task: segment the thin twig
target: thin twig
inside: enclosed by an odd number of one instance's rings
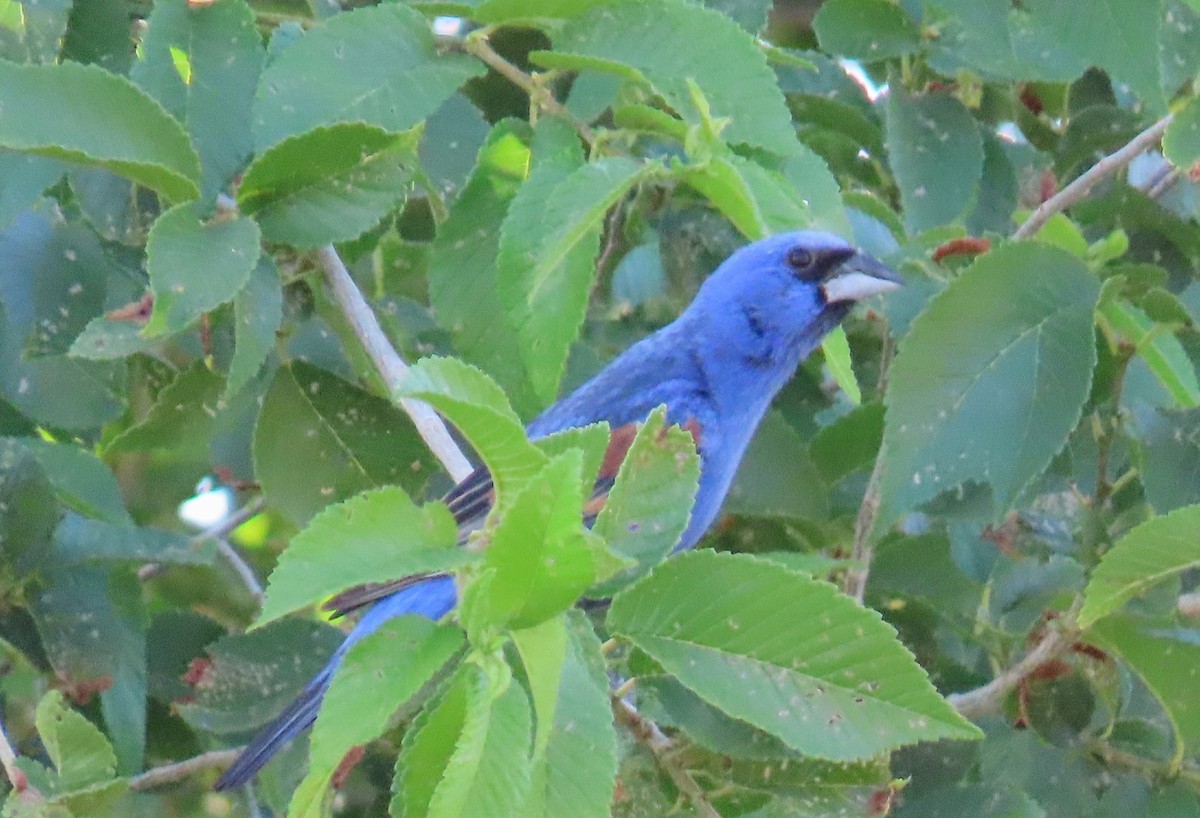
[[[332,245],[326,245],[316,252],[335,301],[352,328],[390,393],[393,397],[409,370],[384,333],[374,313],[364,298]],[[399,403],[412,420],[426,444],[456,482],[461,481],[472,473],[473,467],[454,441],[442,420],[428,403],[409,398],[400,398]]]
[[[1118,150],[1104,157],[1056,194],[1042,203],[1013,234],[1012,239],[1022,239],[1035,235],[1051,217],[1082,200],[1101,180],[1126,166],[1142,153],[1157,144],[1173,118],[1173,114],[1168,114],[1140,133]]]
[[[872,534],[881,504],[881,482],[884,465],[884,450],[882,442],[855,521],[855,535],[851,558],[851,565],[846,572],[843,581],[843,591],[861,604],[863,602],[873,556],[873,545]]]
[[[374,313],[357,287],[333,245],[329,244],[317,250],[317,256],[336,303],[353,330],[393,398],[399,385],[410,369],[386,337]],[[454,480],[460,482],[472,473],[473,467],[454,441],[443,421],[428,404],[414,399],[400,398],[399,403],[412,420],[423,440]],[[221,193],[217,198],[218,211],[228,213],[237,212],[237,203],[230,197]]]
[[[29,786],[27,775],[17,766],[17,754],[9,740],[2,724],[0,724],[0,763],[15,792],[24,792]]]
[[[226,538],[237,528],[263,510],[266,502],[259,496],[225,517],[215,524],[193,536],[189,542],[190,547],[197,548],[210,539],[217,541],[219,553],[226,558],[258,602],[262,602],[262,589],[252,571],[237,552],[226,542]],[[167,567],[159,563],[149,563],[141,567],[138,571],[139,580],[145,581],[161,573]]]
[[[192,758],[150,769],[130,779],[129,784],[130,788],[136,791],[146,790],[182,780],[198,772],[210,769],[225,769],[236,759],[244,748],[238,748],[206,752]]]
[[[974,718],[997,711],[1006,695],[1014,688],[1044,664],[1066,653],[1074,643],[1078,634],[1075,619],[1083,598],[1077,598],[1071,609],[1056,622],[1048,624],[1045,635],[1022,659],[1001,673],[990,682],[972,691],[947,696],[947,701],[965,718]]]
[[[706,792],[692,777],[675,756],[673,743],[654,722],[641,715],[634,706],[613,694],[611,698],[612,709],[617,722],[626,728],[635,739],[653,754],[660,769],[667,773],[680,791],[690,802],[700,818],[722,818],[709,800]]]
[[[533,104],[545,111],[564,118],[571,123],[585,143],[590,146],[596,142],[596,134],[586,123],[576,117],[555,98],[548,88],[541,84],[532,76],[505,59],[494,50],[484,35],[480,33],[475,33],[464,38],[459,39],[454,42],[526,92],[530,97]]]

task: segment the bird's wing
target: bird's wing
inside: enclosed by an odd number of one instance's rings
[[[494,485],[486,468],[479,467],[443,497],[458,526],[460,546],[466,541],[467,536],[481,526],[494,501]],[[584,522],[589,528],[603,508],[621,466],[636,436],[638,423],[632,422],[613,429],[590,496],[585,502],[582,511]],[[367,584],[348,589],[332,598],[322,607],[336,617],[343,616],[428,578],[432,574],[419,574],[387,582]],[[693,419],[684,424],[699,447],[700,441],[700,424]]]

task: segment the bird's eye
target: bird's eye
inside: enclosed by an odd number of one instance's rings
[[[813,275],[815,271],[812,268],[814,258],[811,252],[802,247],[793,247],[788,251],[786,260],[788,264],[799,277],[807,279]]]

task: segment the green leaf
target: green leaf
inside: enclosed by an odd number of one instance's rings
[[[978,730],[955,712],[936,692],[925,673],[876,612],[861,608],[831,585],[748,556],[693,551],[669,560],[615,598],[606,621],[614,633],[629,639],[700,696],[729,715],[775,735],[792,748],[809,756],[837,760],[867,759],[904,745],[943,738],[970,739],[981,736]]]
[[[103,734],[82,715],[67,706],[61,693],[54,689],[44,695],[37,706],[35,721],[42,745],[58,773],[57,785],[62,792],[78,790],[108,781],[115,777],[117,760],[112,748]]]
[[[435,502],[418,508],[399,487],[386,487],[367,492],[323,510],[290,542],[270,576],[262,611],[254,627],[260,627],[290,612],[357,585],[387,580],[419,573],[444,571],[472,560],[472,553],[455,547],[457,533],[454,520],[444,505]]]
[[[582,165],[578,149],[557,162],[538,165],[538,139],[534,139],[535,171],[513,202],[502,228],[496,278],[497,294],[506,307],[509,321],[520,338],[527,370],[540,400],[547,405],[557,394],[570,346],[580,332],[596,272],[595,263],[606,213],[635,185],[653,171],[653,166],[642,165],[624,157],[606,157]]]
[[[255,144],[259,152],[287,137],[337,122],[361,122],[390,131],[408,130],[432,113],[467,80],[484,72],[483,66],[464,54],[439,54],[429,25],[421,14],[404,4],[392,3],[340,13],[323,22],[277,56],[264,69],[254,106],[253,121]]]
[[[511,638],[519,653],[533,708],[535,730],[532,756],[535,767],[545,761],[544,755],[551,735],[556,713],[564,665],[569,647],[569,635],[566,624],[567,613],[548,619],[532,627],[511,631]]]
[[[64,167],[60,162],[49,158],[0,150],[0,230],[6,229],[18,215],[32,207],[42,195],[43,191],[54,183],[63,175]]]
[[[387,622],[350,648],[343,659],[325,696],[312,733],[308,774],[295,791],[289,809],[289,816],[319,815],[313,807],[322,802],[332,777],[346,753],[356,746],[365,744],[383,733],[393,713],[420,690],[464,645],[463,636],[457,628],[439,625],[419,616],[402,616]]]
[[[763,418],[743,458],[726,502],[726,510],[730,513],[766,517],[819,520],[827,519],[829,512],[829,498],[825,484],[801,438],[779,412],[771,411]]]
[[[17,62],[51,63],[55,61],[65,32],[72,3],[68,0],[25,0],[25,2],[15,2],[4,10],[3,20],[0,24],[0,57]],[[0,3],[0,8],[7,4]]]
[[[253,454],[256,476],[270,505],[299,525],[326,506],[377,486],[397,484],[413,495],[419,494],[437,464],[420,439],[408,415],[393,404],[310,364],[297,361],[279,368],[263,403],[254,433]]]
[[[570,449],[549,462],[523,485],[491,533],[489,544],[484,554],[482,577],[464,590],[462,610],[467,630],[474,634],[490,627],[530,628],[568,608],[597,578],[597,565],[592,553],[594,539],[587,536],[582,524],[583,491],[580,478],[581,452]]]
[[[890,524],[897,516],[945,491],[969,481],[989,482],[993,488],[996,516],[1008,510],[1026,485],[1046,467],[1077,422],[1089,391],[1095,356],[1092,316],[1100,286],[1081,261],[1056,248],[1030,243],[1005,245],[979,258],[928,305],[912,325],[889,372],[880,525]]]
[[[112,523],[132,523],[122,499],[120,487],[112,471],[92,453],[81,447],[68,442],[51,442],[36,438],[23,438],[6,441],[13,446],[27,452],[35,458],[53,487],[59,500],[74,511]]]
[[[827,366],[831,375],[852,405],[857,406],[862,403],[862,394],[852,366],[849,342],[842,326],[837,326],[822,340],[822,348]]]
[[[454,350],[466,360],[484,370],[502,385],[515,406],[528,416],[542,405],[534,395],[516,332],[510,328],[496,285],[496,265],[501,227],[508,206],[525,177],[531,154],[523,139],[527,126],[522,122],[505,120],[495,126],[480,154],[476,169],[452,206],[448,219],[440,226],[431,249],[428,272],[430,300],[438,323],[452,335]]]
[[[931,64],[939,71],[952,77],[962,70],[968,70],[988,79],[1069,82],[1083,72],[1087,65],[1057,46],[1052,36],[1030,22],[1028,12],[999,3],[981,3],[976,0],[929,0],[926,22],[937,27],[938,37],[929,41]]]
[[[886,103],[886,146],[900,192],[906,229],[911,233],[917,233],[958,220],[967,214],[974,200],[984,161],[982,138],[968,109],[955,97],[945,93],[910,95],[894,84]]]
[[[236,216],[219,216],[206,223],[198,219],[193,204],[182,204],[161,215],[150,229],[146,249],[146,264],[154,299],[153,311],[143,330],[146,336],[172,334],[188,327],[204,314],[231,300],[246,283],[260,256],[260,231],[253,219]]]
[[[782,173],[770,170],[751,160],[734,154],[714,157],[701,166],[685,166],[679,172],[683,181],[700,191],[749,239],[756,240],[776,233],[804,228],[824,230],[848,237],[852,235],[836,181],[821,158],[801,146],[784,163]]]
[[[190,725],[200,730],[221,735],[242,735],[261,726],[278,715],[280,711],[326,663],[345,637],[343,632],[326,624],[297,618],[277,622],[250,633],[224,637],[207,648],[210,662],[198,680],[194,681],[193,700],[174,705],[181,717]]]
[[[535,294],[530,290],[532,269],[540,260],[540,250],[546,239],[544,225],[550,196],[574,172],[586,164],[579,138],[570,124],[562,118],[548,116],[540,119],[533,134],[529,175],[517,190],[502,224],[496,262],[496,294],[504,306],[509,324],[520,339],[527,370],[537,376],[535,350],[528,333]],[[584,272],[589,289],[592,276],[590,270],[598,244],[598,229],[591,232],[596,234],[560,262],[559,277],[577,278]],[[548,387],[552,392],[557,381],[556,373],[548,372],[534,379],[542,403],[549,403],[555,395],[545,395]],[[567,315],[564,337],[569,345],[577,328]],[[564,220],[561,225],[571,225],[570,220]]]
[[[1188,754],[1194,754],[1200,746],[1200,711],[1195,698],[1194,670],[1200,665],[1200,644],[1195,631],[1180,629],[1154,629],[1131,616],[1116,613],[1096,623],[1089,632],[1089,640],[1123,660],[1145,684],[1162,706],[1175,733],[1176,749],[1172,763],[1177,764]]]
[[[556,706],[543,753],[534,759],[529,800],[521,814],[536,818],[555,818],[568,815],[574,818],[609,818],[617,772],[617,741],[609,699],[609,681],[601,654],[600,644],[589,621],[580,610],[567,612],[566,653],[559,677]],[[538,721],[538,740],[542,740],[543,723]]]
[[[90,320],[104,309],[111,267],[95,234],[79,223],[64,223],[45,202],[34,210],[21,214],[0,237],[0,255],[6,260],[0,271],[0,292],[14,337],[19,335],[22,343],[21,357],[30,358],[64,353]]]
[[[669,555],[685,529],[694,503],[700,472],[700,462],[692,435],[676,426],[665,427],[665,410],[658,408],[642,423],[620,466],[615,482],[594,524],[593,531],[602,536],[612,552],[635,562],[633,566],[591,590],[588,595],[597,598],[606,597],[643,575]]]
[[[62,60],[96,64],[118,75],[127,74],[134,56],[130,41],[130,22],[127,8],[121,0],[95,0],[85,3],[73,3],[61,52]]]
[[[533,444],[550,459],[571,449],[578,449],[583,453],[583,463],[580,473],[584,495],[590,495],[594,488],[596,477],[601,468],[610,439],[610,430],[607,422],[603,421],[579,427],[570,427],[536,439]]]
[[[1097,0],[1090,4],[1086,15],[1075,14],[1075,10],[1053,0],[1033,0],[1025,5],[1029,13],[1029,27],[1066,54],[1077,59],[1083,66],[1094,65],[1103,69],[1117,82],[1127,85],[1152,110],[1165,110],[1165,103],[1159,83],[1158,52],[1162,3],[1158,1],[1131,3],[1121,0]]]
[[[187,128],[200,159],[202,195],[207,202],[224,190],[237,173],[241,171],[253,150],[251,134],[251,109],[265,54],[251,8],[242,0],[230,0],[198,6],[181,0],[156,2],[146,22],[149,29],[139,38],[138,57],[130,72],[132,80],[157,100]],[[177,61],[184,58],[189,69],[184,76],[178,69]]]
[[[254,378],[275,346],[276,334],[282,322],[283,295],[277,270],[272,258],[264,255],[253,270],[247,283],[234,298],[235,346],[233,356],[229,364],[225,393],[225,399],[232,398]]]
[[[553,38],[554,52],[533,52],[531,60],[547,67],[577,68],[583,64],[636,77],[641,75],[686,121],[695,124],[701,120],[687,85],[692,80],[710,104],[712,116],[731,120],[723,135],[731,143],[746,143],[784,156],[795,152],[798,146],[784,101],[764,55],[751,35],[720,13],[678,0],[647,0],[643,2],[616,3],[591,9],[568,22]]]
[[[376,225],[402,198],[408,186],[414,164],[416,144],[412,134],[395,134],[359,122],[322,127],[277,143],[256,160],[246,172],[237,196],[242,211],[255,217],[267,239],[307,249],[333,242],[350,241]]]
[[[1120,608],[1123,604],[1164,580],[1200,565],[1200,540],[1195,536],[1200,527],[1200,506],[1194,505],[1174,510],[1169,514],[1149,520],[1135,527],[1117,541],[1104,555],[1094,571],[1085,591],[1084,604],[1079,615],[1079,625],[1085,628]]]
[[[1200,405],[1200,387],[1195,368],[1181,344],[1169,328],[1152,320],[1140,309],[1121,299],[1110,299],[1102,302],[1097,309],[1098,316],[1111,332],[1132,344],[1140,357],[1144,359],[1150,370],[1171,396],[1178,408],[1194,408]]]
[[[200,169],[197,158],[182,127],[159,105],[126,80],[96,67],[70,63],[40,66],[18,66],[0,60],[0,108],[5,114],[0,120],[0,147],[106,168],[158,192],[173,202],[194,198],[199,192]]]
[[[129,428],[112,440],[108,447],[109,452],[141,451],[159,449],[187,448],[196,449],[207,446],[220,405],[224,382],[220,376],[207,368],[200,360],[187,369],[179,372],[173,381],[162,389],[146,417],[138,424]]]
[[[513,683],[507,668],[492,661],[485,666],[466,661],[444,694],[419,718],[417,726],[406,735],[398,763],[390,814],[436,818],[488,818],[514,814],[525,799],[529,784],[529,752],[531,723],[528,699],[521,687]]]
[[[505,509],[515,498],[521,487],[545,466],[547,457],[527,440],[522,423],[509,406],[505,395],[498,385],[477,369],[456,359],[431,357],[418,361],[401,384],[398,397],[412,397],[428,402],[456,427],[479,454],[490,473],[496,489],[496,509]]]
[[[68,357],[88,361],[111,361],[150,351],[161,344],[162,338],[146,338],[142,333],[142,326],[140,322],[127,320],[114,320],[103,314],[95,317],[87,324],[71,344],[67,353]]]
[[[57,676],[68,683],[100,690],[101,712],[116,752],[119,771],[126,774],[142,766],[146,735],[146,625],[140,584],[132,572],[97,566],[67,566],[52,562],[41,567],[43,588],[33,597],[31,611],[48,658]]]
[[[197,541],[184,535],[166,530],[91,519],[72,513],[67,513],[55,531],[55,543],[57,554],[64,564],[101,560],[118,560],[142,563],[185,564],[200,565],[211,564],[216,553],[215,544],[210,541]]]
[[[1162,514],[1183,506],[1200,502],[1200,409],[1175,411],[1155,408],[1135,410],[1136,425],[1135,432],[1137,463],[1146,499],[1157,513]]]
[[[879,61],[913,53],[920,48],[920,35],[916,26],[902,7],[886,0],[831,0],[822,4],[813,20],[813,29],[823,50],[830,53],[867,62]]]

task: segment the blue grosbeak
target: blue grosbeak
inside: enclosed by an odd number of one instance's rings
[[[776,235],[739,249],[705,281],[690,306],[673,322],[629,348],[586,383],[538,416],[526,429],[533,439],[569,428],[607,420],[612,432],[592,498],[583,514],[589,525],[610,487],[639,423],[658,405],[666,404],[668,421],[691,431],[701,459],[701,472],[692,515],[675,549],[691,548],[714,521],[744,453],[772,399],[793,374],[797,366],[846,315],[857,300],[897,288],[902,280],[884,265],[829,233],[802,231]],[[278,717],[263,730],[216,783],[219,790],[246,782],[282,745],[312,724],[336,667],[350,646],[393,617],[413,613],[440,620],[457,604],[454,580],[447,576],[425,576],[355,588],[333,599],[332,608],[340,615],[367,606],[367,610],[325,668]],[[444,498],[463,532],[477,527],[489,510],[493,487],[487,471],[480,468]]]

